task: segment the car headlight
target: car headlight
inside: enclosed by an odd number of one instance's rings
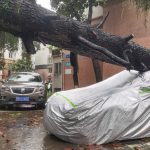
[[[2,89],[3,93],[5,91],[10,91],[10,88],[4,85],[2,85]]]

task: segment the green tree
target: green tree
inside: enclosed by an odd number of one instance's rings
[[[80,21],[85,19],[86,15],[85,17],[84,14],[85,8],[89,8],[91,4],[89,0],[50,0],[52,7],[60,14],[62,14],[69,17],[74,18],[75,18]],[[92,0],[91,3],[92,1],[92,6],[104,5],[107,1],[108,0]]]
[[[5,64],[4,57],[4,53],[2,49],[0,52],[0,70],[2,70],[4,68]]]
[[[148,0],[133,0],[133,4],[134,2],[139,10],[140,9],[146,13],[149,11],[150,7],[150,1]]]
[[[0,70],[4,69],[5,63],[4,57],[4,53],[6,49],[12,51],[16,50],[18,45],[18,38],[9,33],[4,32],[0,31]]]
[[[9,33],[4,32],[0,31],[0,50],[6,49],[9,50],[16,50],[18,45],[18,38]]]
[[[83,15],[83,14],[85,10],[85,8],[89,8],[91,4],[91,3],[88,2],[91,0],[50,0],[52,7],[56,9],[58,13],[63,14],[66,16],[78,19],[78,20],[85,19]],[[135,4],[136,5],[138,10],[141,10],[145,12],[146,14],[149,11],[150,7],[150,1],[148,0],[117,0],[120,1],[130,1],[130,2]],[[103,6],[110,0],[92,0],[92,4],[93,6],[97,6],[99,5]]]
[[[21,41],[22,47],[21,45],[22,49],[22,52],[23,50],[22,55],[22,59],[20,59],[9,65],[8,68],[11,72],[21,72],[32,71],[33,70],[32,65],[31,57],[30,54],[27,53],[25,48],[22,42]],[[39,48],[39,44],[36,42],[34,43],[36,48],[38,49]]]
[[[22,72],[26,71],[24,72],[28,71],[32,71],[33,69],[32,68],[32,64],[31,59],[29,54],[25,53],[23,53],[22,58],[23,59],[20,59],[13,63],[9,65],[9,70],[12,72],[19,72],[24,71]]]

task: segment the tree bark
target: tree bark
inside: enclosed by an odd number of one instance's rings
[[[94,70],[96,83],[97,83],[101,81],[102,81],[102,77],[101,68],[98,60],[94,59],[92,59],[93,68]]]
[[[114,35],[108,34],[97,28],[66,17],[57,15],[56,13],[43,8],[38,5],[34,2],[30,0],[0,0],[0,30],[12,33],[13,34],[22,38],[26,48],[29,53],[35,53],[33,41],[43,42],[41,43],[49,44],[69,50],[75,53],[93,58],[110,63],[122,66],[128,69],[133,69],[137,70],[141,72],[146,71],[150,69],[150,50],[143,47],[130,41],[133,37],[132,35],[125,37]]]
[[[78,77],[78,67],[79,69],[78,64],[78,58],[77,54],[76,54],[72,52],[71,51],[70,56],[71,65],[73,68],[73,75],[74,87],[78,87],[79,86]]]
[[[92,61],[94,71],[96,83],[101,81],[102,80],[102,76],[101,69],[99,63],[99,61],[98,60],[93,58]],[[88,0],[89,5],[88,18],[88,23],[91,24],[93,11],[93,0]]]

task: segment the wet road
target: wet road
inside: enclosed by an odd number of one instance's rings
[[[43,117],[43,111],[41,110],[24,110],[20,111],[0,111],[0,150],[150,150],[150,138],[138,140],[122,142],[117,142],[101,146],[91,145],[92,146],[80,145],[76,145],[69,143],[64,142],[60,140],[54,136],[50,135],[48,135],[44,128],[42,123]]]
[[[63,142],[51,135],[48,135],[44,128],[42,123],[43,115],[43,111],[38,110],[34,110],[32,111],[18,111],[0,112],[0,150],[62,150],[70,147],[74,148],[75,147],[71,144]]]

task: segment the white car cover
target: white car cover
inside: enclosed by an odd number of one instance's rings
[[[54,94],[48,99],[46,107],[44,114],[44,124],[49,133],[53,134],[59,138],[66,141],[78,144],[101,144],[111,142],[115,140],[138,139],[136,138],[150,137],[150,71],[146,72],[141,76],[135,71],[123,71],[116,75],[115,75],[108,79],[93,85],[87,87],[81,88],[65,91],[58,92]]]

